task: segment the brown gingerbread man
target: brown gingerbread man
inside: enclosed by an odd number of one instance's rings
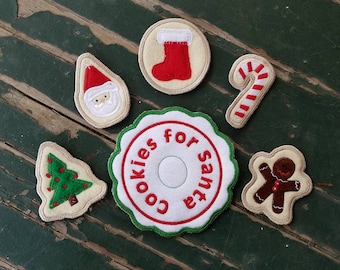
[[[293,174],[295,170],[295,164],[292,159],[286,158],[280,158],[275,162],[273,166],[273,170],[272,171],[267,163],[263,163],[259,166],[259,170],[262,175],[267,182],[261,186],[254,195],[254,200],[260,204],[266,200],[269,195],[273,194],[272,211],[278,214],[282,213],[284,204],[284,193],[290,191],[298,191],[300,188],[300,182],[296,180],[288,180]]]

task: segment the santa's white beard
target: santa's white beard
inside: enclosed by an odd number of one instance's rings
[[[121,100],[119,95],[117,86],[110,80],[102,85],[90,88],[85,93],[84,97],[84,101],[87,107],[91,112],[93,114],[98,117],[106,117],[110,116],[116,112],[119,108],[121,104]]]

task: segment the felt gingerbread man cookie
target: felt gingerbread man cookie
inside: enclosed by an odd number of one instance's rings
[[[256,153],[251,159],[249,163],[249,168],[253,176],[250,182],[244,187],[241,198],[244,205],[248,210],[257,213],[263,213],[274,222],[281,225],[291,223],[293,216],[293,204],[298,199],[309,194],[312,190],[313,185],[311,179],[304,171],[306,166],[304,157],[298,149],[289,145],[285,145],[275,149],[270,153],[260,152]]]
[[[35,172],[37,183],[36,189],[38,194],[41,198],[42,202],[39,208],[39,214],[42,220],[47,221],[60,220],[66,218],[75,218],[84,214],[93,203],[103,198],[107,190],[107,186],[105,182],[97,178],[92,172],[89,166],[84,162],[71,156],[64,148],[53,142],[45,142],[40,145],[37,158]]]

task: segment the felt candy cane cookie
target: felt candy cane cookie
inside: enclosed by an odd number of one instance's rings
[[[232,126],[236,128],[242,128],[256,109],[274,81],[275,77],[275,73],[272,66],[265,58],[252,54],[247,54],[237,59],[232,66],[229,75],[229,81],[231,85],[237,89],[242,90],[239,94],[228,108],[226,114],[226,121]]]

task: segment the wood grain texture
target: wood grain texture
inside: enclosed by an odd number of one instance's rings
[[[339,126],[340,112],[340,23],[340,7],[338,1],[330,0],[271,2],[204,0],[200,1],[136,0],[75,1],[59,0],[0,0],[0,269],[76,269],[305,269],[338,269],[340,265],[340,187],[339,182],[340,130]],[[48,140],[54,141],[64,147],[75,157],[87,162],[98,177],[112,187],[107,171],[107,160],[114,148],[117,134],[144,110],[159,109],[174,105],[182,106],[192,111],[201,111],[211,116],[221,131],[230,137],[235,146],[240,172],[231,207],[223,213],[203,232],[166,239],[152,232],[143,232],[135,228],[125,213],[118,208],[109,192],[103,200],[93,205],[85,215],[77,219],[45,223],[38,217],[38,208],[41,201],[35,190],[34,165],[39,144]],[[137,61],[138,44],[145,30],[159,19],[181,16],[198,26],[208,39],[211,50],[211,66],[205,79],[194,91],[178,96],[168,96],[153,89],[142,76]],[[252,214],[244,208],[240,198],[242,189],[251,177],[248,167],[249,158],[258,151],[270,152],[274,148],[284,144],[293,144],[305,155],[308,173],[314,182],[313,193],[295,203],[293,223],[286,226],[279,226],[269,221],[265,216]],[[131,109],[128,117],[118,125],[102,130],[93,128],[79,115],[73,102],[75,61],[79,54],[89,51],[126,81],[131,95]],[[271,62],[277,74],[277,79],[257,110],[243,129],[235,130],[224,119],[225,110],[239,92],[228,83],[227,75],[232,64],[239,56],[248,53],[259,54]]]

